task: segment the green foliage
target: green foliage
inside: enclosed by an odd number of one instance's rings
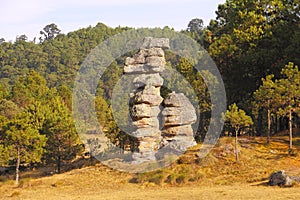
[[[57,96],[49,100],[48,105],[48,112],[46,115],[45,121],[42,128],[42,132],[47,138],[46,153],[44,157],[48,163],[54,161],[57,165],[57,169],[60,174],[61,166],[62,162],[69,161],[75,158],[77,154],[82,151],[82,146],[76,133],[74,125],[68,109],[66,105],[62,101],[61,97]]]
[[[241,109],[239,109],[235,103],[230,106],[229,105],[229,110],[227,110],[225,115],[226,117],[226,119],[236,131],[236,133],[241,128],[252,126],[253,122],[250,116],[246,115],[245,111]]]
[[[56,24],[52,23],[53,24],[46,25],[43,29],[43,31],[40,31],[40,33],[42,36],[40,38],[40,42],[47,41],[53,39],[59,34],[60,34],[61,30],[59,30]]]
[[[275,82],[272,80],[274,77],[273,73],[272,75],[269,75],[262,79],[262,84],[259,88],[259,89],[254,92],[254,97],[255,101],[254,103],[255,109],[253,109],[255,115],[257,115],[258,110],[256,109],[261,108],[276,108],[275,106],[277,101],[276,99],[276,95],[275,91],[276,87]]]
[[[21,110],[15,103],[9,100],[5,99],[0,99],[0,116],[2,116],[9,120],[15,117]]]
[[[299,84],[300,86],[300,73],[297,66],[290,62],[290,63],[283,68],[281,72],[283,78],[280,79],[276,81],[277,89],[277,93],[279,93],[280,97],[279,101],[281,106],[280,107],[278,113],[284,116],[288,114],[290,110],[293,110],[293,112],[298,112],[299,110],[300,96]]]
[[[32,125],[32,121],[28,118],[28,114],[26,111],[21,113],[16,117],[7,123],[4,129],[4,143],[10,147],[12,147],[10,152],[10,159],[17,159],[18,153],[22,156],[20,161],[26,163],[31,162],[39,162],[44,151],[43,147],[45,146],[46,138],[45,136],[39,134],[38,130],[34,129]]]
[[[44,147],[46,143],[46,136],[39,134],[38,130],[34,128],[27,112],[25,111],[16,116],[16,117],[8,122],[4,127],[2,140],[4,144],[1,149],[3,154],[3,148],[6,151],[4,155],[6,158],[9,154],[9,160],[13,161],[16,165],[16,182],[20,181],[19,180],[19,168],[21,163],[29,163],[40,162],[42,156],[44,152]]]
[[[0,85],[0,99],[4,99],[8,96],[8,92],[5,87],[1,84]]]
[[[24,77],[20,77],[17,81],[12,88],[11,97],[12,101],[17,104],[20,108],[25,108],[35,101],[40,101],[45,100],[47,93],[49,89],[46,84],[46,80],[36,72],[32,70]]]
[[[293,128],[292,115],[294,113],[299,113],[300,97],[300,92],[299,88],[300,82],[300,73],[297,66],[290,62],[290,63],[283,68],[281,72],[283,76],[283,78],[279,79],[276,83],[278,92],[280,95],[279,102],[281,106],[280,107],[278,111],[279,115],[286,116],[288,117],[289,121],[289,154],[292,154],[292,137],[293,139],[292,126]]]
[[[294,53],[299,51],[298,38],[296,38],[299,32],[299,14],[299,6],[295,6],[295,1],[279,0],[264,0],[260,1],[252,0],[227,0],[224,4],[220,4],[216,13],[217,18],[211,22],[208,28],[212,33],[212,43],[209,47],[209,51],[211,55],[216,62],[223,76],[228,96],[229,104],[236,102],[239,104],[243,103],[250,107],[246,102],[251,98],[251,94],[256,90],[261,83],[260,81],[262,77],[271,74],[278,76],[281,69],[289,60],[294,62],[299,61],[298,56]]]
[[[274,81],[272,80],[274,76],[272,75],[267,76],[266,79],[262,79],[263,83],[260,87],[254,94],[254,99],[255,99],[253,112],[257,115],[259,109],[268,109],[268,130],[270,135],[271,118],[270,112],[276,113],[284,117],[288,117],[289,121],[289,126],[290,142],[289,151],[292,152],[292,125],[293,127],[292,120],[293,114],[299,114],[300,94],[299,88],[300,82],[300,73],[297,66],[295,66],[293,62],[289,62],[281,71],[282,78],[278,79]]]
[[[256,124],[257,132],[260,131],[265,130],[259,126],[259,121],[263,121],[265,120],[259,118],[259,114],[262,112],[267,114],[267,133],[268,137],[267,139],[267,143],[268,145],[270,141],[271,129],[271,121],[272,121],[271,117],[272,113],[276,113],[276,109],[277,109],[279,105],[278,104],[279,95],[276,91],[276,85],[274,81],[273,82],[274,75],[272,74],[273,75],[269,75],[262,79],[262,84],[259,88],[259,89],[255,91],[253,97],[254,97],[254,101],[252,103],[253,106],[252,111],[253,114],[256,118]]]
[[[4,166],[8,164],[9,162],[9,150],[10,148],[4,145],[4,144],[0,144],[0,166]],[[1,143],[5,142],[4,141],[4,138],[1,138],[0,142],[1,140]]]
[[[229,110],[227,110],[225,115],[226,119],[235,130],[235,146],[236,162],[240,161],[239,160],[238,155],[238,133],[240,130],[240,129],[251,126],[253,123],[252,119],[250,116],[246,115],[245,111],[238,108],[236,104],[235,103],[229,106]]]

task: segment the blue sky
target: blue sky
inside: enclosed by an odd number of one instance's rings
[[[64,33],[86,27],[90,25],[95,26],[97,22],[101,22],[111,27],[122,26],[137,27],[162,27],[167,26],[175,28],[175,30],[181,30],[186,28],[190,20],[194,18],[202,18],[207,25],[210,19],[214,19],[218,4],[223,4],[225,0],[135,0],[70,0],[53,0],[49,1],[37,0],[2,0],[0,10],[0,38],[4,37],[6,41],[15,40],[16,36],[24,34],[31,40],[35,37],[39,38],[39,31],[48,24],[53,23],[57,24],[59,29]]]

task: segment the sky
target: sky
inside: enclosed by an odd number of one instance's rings
[[[152,28],[168,26],[178,30],[186,29],[189,21],[195,18],[200,18],[204,20],[205,25],[209,24],[210,19],[216,18],[215,12],[219,4],[224,4],[226,0],[136,0],[53,0],[49,1],[41,0],[1,0],[0,9],[0,38],[4,38],[7,41],[14,41],[17,36],[25,34],[31,40],[35,37],[39,38],[39,33],[47,24],[55,23],[62,32],[66,33],[90,26],[95,26],[99,21],[111,27],[124,26],[139,28],[144,27]]]

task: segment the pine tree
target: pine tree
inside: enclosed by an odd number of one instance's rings
[[[300,84],[300,73],[297,66],[290,62],[290,63],[283,68],[281,72],[282,76],[284,77],[276,81],[277,91],[277,93],[280,94],[279,104],[280,102],[280,108],[278,112],[281,116],[287,116],[289,120],[289,154],[293,153],[292,152],[293,140],[292,121],[292,117],[293,113],[295,113],[299,112],[300,96],[300,92],[299,88]]]
[[[226,116],[225,114],[226,119],[231,125],[235,130],[235,146],[236,162],[240,161],[239,160],[238,155],[238,133],[240,129],[251,126],[253,123],[253,122],[250,116],[246,115],[245,111],[238,108],[236,104],[235,103],[230,106],[229,105],[229,110],[226,111]]]
[[[255,115],[258,115],[258,110],[262,108],[267,110],[267,144],[271,143],[270,142],[271,128],[271,113],[275,111],[276,111],[278,104],[277,106],[278,98],[279,98],[277,93],[276,92],[276,87],[275,82],[272,80],[274,77],[273,73],[272,75],[269,75],[262,79],[262,84],[259,88],[259,89],[254,92],[254,104],[253,102],[254,107],[253,111]]]
[[[24,111],[12,120],[5,126],[3,131],[4,133],[4,144],[9,150],[9,155],[10,159],[16,163],[16,184],[19,180],[19,168],[21,163],[25,163],[40,162],[44,151],[44,147],[46,143],[46,137],[38,132],[38,130],[33,127],[31,122],[29,118],[29,114],[25,111]]]
[[[48,112],[46,116],[45,122],[42,129],[42,133],[46,135],[48,139],[47,141],[45,159],[49,162],[47,163],[55,162],[57,166],[57,172],[60,173],[61,171],[62,162],[69,161],[75,158],[78,153],[82,151],[82,146],[78,136],[76,133],[72,118],[67,107],[63,102],[60,96],[51,98],[49,102]]]

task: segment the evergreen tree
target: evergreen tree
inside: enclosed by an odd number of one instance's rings
[[[19,170],[20,164],[25,163],[40,162],[42,155],[44,151],[44,147],[46,143],[46,136],[39,134],[38,130],[33,127],[31,122],[28,116],[30,115],[26,112],[23,112],[13,119],[6,124],[3,131],[4,135],[3,138],[4,144],[9,150],[9,159],[13,161],[16,165],[16,181],[18,184],[19,178]]]
[[[254,101],[253,106],[254,104],[253,112],[256,116],[257,118],[260,109],[266,109],[267,111],[267,144],[271,143],[270,142],[271,128],[271,114],[275,112],[278,106],[278,99],[279,97],[277,92],[276,94],[276,87],[275,83],[272,79],[274,78],[274,75],[269,75],[264,79],[262,79],[262,84],[259,88],[259,89],[254,92]]]
[[[283,68],[281,72],[282,76],[284,77],[276,81],[277,91],[279,95],[280,93],[280,100],[279,98],[280,107],[278,113],[283,116],[287,116],[289,121],[289,154],[293,153],[292,152],[293,138],[293,133],[292,129],[293,125],[292,117],[293,113],[299,113],[300,96],[300,92],[299,88],[300,84],[300,73],[297,66],[296,66],[291,62]]]
[[[78,136],[76,133],[73,121],[70,115],[67,107],[59,96],[56,96],[49,100],[48,105],[49,105],[48,109],[48,113],[46,114],[46,118],[42,129],[42,133],[47,137],[47,141],[45,158],[48,163],[55,162],[57,166],[57,172],[60,173],[61,171],[61,167],[63,162],[70,161],[76,157],[76,155],[82,151],[82,146]]]
[[[252,118],[247,115],[246,114],[244,110],[239,109],[235,103],[230,106],[229,105],[229,110],[227,110],[225,115],[226,119],[235,130],[235,146],[236,162],[240,161],[239,160],[238,155],[238,133],[240,130],[240,129],[251,126],[253,123]]]

